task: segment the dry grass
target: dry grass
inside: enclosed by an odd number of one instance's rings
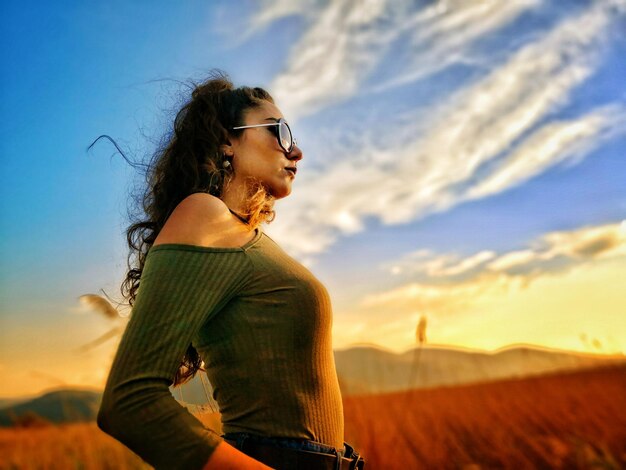
[[[0,429],[0,469],[40,470],[65,469],[95,470],[106,469],[114,470],[143,469],[151,468],[138,457],[121,444],[98,429],[95,423],[80,423],[56,426],[52,425],[33,428],[10,428]]]
[[[344,400],[346,420],[346,440],[355,445],[367,459],[367,467],[372,470],[419,469],[626,469],[626,386],[626,366],[535,378],[503,381],[489,384],[398,393],[365,397],[348,397]],[[116,441],[98,430],[94,423],[21,429],[0,429],[0,469],[129,469],[150,468],[137,457]],[[205,424],[214,426],[218,417],[214,414],[203,417]]]
[[[397,393],[365,397],[349,397],[344,400],[346,420],[346,440],[359,449],[372,469],[548,469],[626,469],[626,366],[588,371],[459,387]]]

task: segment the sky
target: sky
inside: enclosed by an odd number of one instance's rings
[[[304,153],[291,196],[276,203],[277,219],[263,229],[289,253],[304,264],[328,287],[334,307],[334,348],[367,343],[400,353],[416,345],[415,330],[420,317],[427,320],[427,344],[493,351],[516,344],[606,354],[626,354],[626,61],[626,0],[414,1],[409,0],[149,2],[115,0],[108,2],[1,2],[0,125],[0,373],[13,378],[0,386],[0,397],[33,394],[57,385],[102,387],[115,349],[115,338],[84,351],[80,348],[114,328],[120,331],[125,321],[98,314],[77,300],[83,294],[105,292],[117,300],[126,268],[125,232],[133,188],[141,188],[142,179],[106,142],[87,147],[100,134],[112,135],[131,158],[147,159],[171,127],[174,114],[189,95],[189,81],[202,82],[214,68],[226,71],[236,85],[262,86],[270,91],[292,128]]]

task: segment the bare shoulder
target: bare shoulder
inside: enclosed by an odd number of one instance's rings
[[[227,217],[230,213],[225,203],[220,199],[208,193],[195,193],[188,196],[179,203],[170,216],[169,220],[175,218],[187,218],[191,217],[200,220],[214,221]]]
[[[193,245],[211,247],[234,247],[243,245],[253,236],[249,229],[235,219],[224,202],[218,198],[209,194],[197,193],[188,196],[179,203],[167,220],[152,246],[169,243]]]

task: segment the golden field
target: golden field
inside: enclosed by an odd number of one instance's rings
[[[373,469],[556,469],[613,469],[626,468],[626,366],[621,366],[532,378],[499,381],[491,383],[363,397],[349,397],[345,399],[346,437],[361,449]]]
[[[345,397],[346,440],[354,445],[366,458],[368,469],[402,469],[616,469],[626,467],[626,366],[620,366],[532,378],[510,380],[481,384],[370,396]],[[56,426],[42,424],[33,427],[0,429],[0,469],[130,469],[149,468],[136,456],[98,429],[94,422]],[[206,417],[209,423],[215,417]]]
[[[0,429],[0,469],[20,469],[37,470],[49,469],[96,470],[105,469],[109,470],[147,469],[152,467],[145,464],[142,460],[119,443],[99,430],[95,423],[76,423],[56,426],[52,425],[30,428],[8,428]]]

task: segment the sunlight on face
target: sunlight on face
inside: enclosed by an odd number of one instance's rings
[[[235,175],[232,184],[236,186],[244,184],[248,179],[253,178],[259,181],[267,188],[271,195],[278,199],[288,196],[291,192],[291,188],[297,169],[297,163],[303,156],[301,151],[295,144],[289,153],[285,152],[278,141],[277,134],[277,126],[262,126],[243,129],[240,136],[231,138],[232,159]],[[246,112],[244,118],[244,125],[249,126],[274,123],[284,116],[274,104],[264,100],[261,105]]]

